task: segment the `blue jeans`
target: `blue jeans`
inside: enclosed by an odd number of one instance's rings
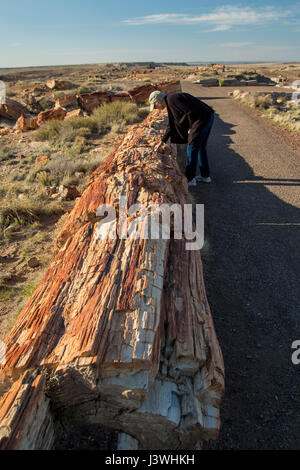
[[[198,164],[200,169],[200,173],[202,177],[209,177],[210,175],[208,160],[207,151],[207,143],[214,120],[214,114],[212,114],[210,119],[206,122],[198,136],[193,146],[187,145],[187,157],[186,176],[189,182],[196,176],[197,166]]]

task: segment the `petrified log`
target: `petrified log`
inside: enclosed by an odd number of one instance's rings
[[[55,107],[41,112],[35,117],[30,116],[29,111],[23,107],[17,110],[19,114],[13,114],[17,111],[16,104],[12,108],[12,103],[4,105],[0,105],[0,115],[3,114],[3,117],[14,116],[17,120],[16,129],[23,132],[34,129],[42,125],[46,122],[54,119],[63,120],[66,118],[78,117],[83,115],[83,111],[90,112],[105,103],[116,101],[133,101],[139,104],[146,102],[151,92],[158,89],[166,93],[170,93],[181,90],[180,81],[169,81],[156,84],[144,84],[126,92],[112,94],[104,91],[79,94],[67,95],[57,98],[55,102]],[[21,112],[23,112],[19,119],[18,118]]]
[[[37,117],[37,126],[40,126],[50,120],[64,120],[64,119],[66,115],[67,114],[65,109],[64,108],[56,107],[58,108],[54,108],[40,112]]]
[[[28,90],[29,89],[25,89],[23,92],[24,94],[29,93],[33,95],[34,96],[40,96],[43,92],[47,91],[48,88],[46,84],[40,84],[32,87]]]
[[[6,100],[5,104],[0,104],[0,117],[10,120],[15,120],[15,121],[22,115],[26,116],[30,116],[30,113],[28,109],[20,103],[16,101],[9,98],[6,98]]]
[[[72,87],[73,85],[71,82],[67,81],[53,79],[46,81],[46,85],[49,89],[53,90],[54,89],[60,90],[64,90]]]
[[[78,108],[68,112],[67,113],[65,117],[65,119],[68,119],[76,117],[83,117],[84,115],[84,111],[83,113],[82,109]]]
[[[77,108],[78,106],[78,101],[77,94],[73,94],[71,95],[66,95],[58,97],[55,102],[55,107],[57,108],[62,107],[67,109],[70,108]]]
[[[149,83],[141,85],[129,90],[128,93],[131,99],[138,103],[144,103],[148,98],[151,93],[157,89],[153,84]]]
[[[174,81],[169,81],[165,82],[155,83],[155,88],[167,94],[170,93],[180,92],[181,90],[181,85],[179,80],[172,80]]]
[[[140,104],[147,102],[150,94],[155,90],[159,90],[167,94],[170,93],[177,92],[181,91],[181,85],[179,80],[175,80],[171,81],[166,81],[158,83],[152,84],[154,83],[149,83],[138,86],[132,89],[128,90],[129,97],[137,103]]]
[[[116,101],[120,100],[121,101],[133,101],[139,104],[145,103],[148,100],[150,93],[156,90],[160,90],[167,94],[170,93],[181,90],[180,80],[176,80],[172,81],[167,81],[155,84],[149,83],[140,85],[133,88],[125,92],[115,94],[107,92],[94,92],[76,95],[80,105],[84,110],[89,112],[106,102]]]
[[[77,95],[78,103],[82,109],[83,109],[88,112],[89,112],[103,104],[111,101],[109,92],[94,92],[81,94]]]
[[[89,185],[75,206],[56,241],[54,260],[12,329],[5,339],[7,347],[5,364],[0,371],[0,388],[7,393],[0,404],[0,413],[6,424],[9,414],[11,426],[6,425],[6,434],[0,434],[0,444],[6,448],[24,447],[24,437],[46,427],[49,437],[49,443],[31,441],[31,448],[51,447],[53,425],[49,417],[47,404],[43,401],[44,412],[41,419],[38,412],[43,394],[32,400],[30,406],[26,406],[32,383],[24,394],[20,392],[24,378],[42,374],[45,381],[44,391],[55,413],[67,429],[80,423],[102,424],[125,433],[138,441],[140,449],[198,449],[203,440],[216,438],[220,427],[219,405],[224,389],[224,366],[204,288],[200,252],[186,250],[186,239],[144,239],[124,238],[117,228],[116,238],[100,238],[103,217],[97,208],[103,204],[115,208],[117,215],[121,218],[120,199],[127,195],[127,212],[134,203],[140,203],[148,211],[151,205],[178,204],[182,207],[186,203],[188,194],[187,181],[178,168],[174,149],[166,145],[157,152],[153,150],[166,126],[167,118],[163,112],[154,110],[143,123],[133,126],[117,148],[93,174]],[[131,213],[129,220],[132,224],[137,218]],[[145,229],[144,222],[137,222],[141,230]],[[17,408],[14,397],[19,397]]]
[[[214,86],[219,86],[219,82],[218,79],[212,78],[208,78],[206,79],[200,79],[195,83],[198,83],[202,85],[207,87]]]
[[[37,117],[30,116],[24,117],[26,116],[21,115],[17,121],[15,125],[15,129],[24,132],[30,130],[36,129],[38,126],[38,121]]]
[[[14,383],[9,392],[4,395],[0,401],[0,450],[22,450],[51,449],[54,442],[54,428],[53,419],[50,410],[50,401],[45,395],[44,391],[45,385],[45,377],[39,375],[35,376],[29,372],[27,372]]]
[[[0,131],[0,135],[6,135],[12,132],[12,129],[9,127],[3,127],[5,128],[1,128]]]
[[[129,101],[130,99],[130,97],[128,93],[126,92],[119,92],[110,95],[110,98],[112,102],[115,101]]]

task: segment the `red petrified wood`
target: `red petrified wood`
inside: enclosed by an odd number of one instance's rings
[[[187,181],[178,168],[174,149],[166,145],[155,153],[154,148],[166,126],[166,115],[161,111],[153,111],[143,123],[133,126],[118,147],[94,173],[87,188],[75,206],[56,241],[54,260],[6,339],[6,362],[0,371],[0,385],[4,394],[0,403],[0,441],[3,448],[51,448],[55,430],[48,404],[67,428],[79,423],[100,424],[125,432],[137,440],[141,449],[198,449],[204,440],[216,438],[220,427],[219,406],[224,388],[224,366],[204,288],[200,251],[186,251],[186,240],[119,238],[118,227],[115,238],[100,238],[103,216],[98,209],[103,204],[114,207],[119,221],[121,212],[119,204],[121,197],[127,197],[127,208],[138,202],[148,211],[153,204],[185,204],[188,196]],[[127,214],[129,222],[137,220],[135,214]],[[141,231],[146,228],[141,219],[137,222]],[[105,227],[114,230],[114,225],[107,222]],[[48,439],[37,439],[42,432]]]

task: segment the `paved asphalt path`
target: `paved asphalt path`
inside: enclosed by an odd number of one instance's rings
[[[216,118],[208,146],[213,185],[200,184],[190,190],[196,201],[205,205],[205,243],[202,253],[204,274],[207,292],[224,358],[226,370],[226,391],[222,406],[222,429],[218,441],[209,443],[206,448],[223,449],[300,449],[300,365],[293,365],[291,359],[293,340],[300,340],[300,196],[300,154],[287,143],[263,120],[227,96],[229,88],[207,88],[187,82],[182,82],[182,90],[202,99],[216,110]]]

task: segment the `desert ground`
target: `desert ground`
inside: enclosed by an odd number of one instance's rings
[[[294,106],[290,96],[293,82],[300,79],[300,64],[271,64],[199,65],[135,64],[103,64],[15,69],[0,69],[0,79],[6,84],[7,98],[25,107],[33,118],[46,111],[55,109],[57,101],[69,96],[103,92],[121,94],[138,86],[170,80],[181,80],[182,91],[193,94],[214,108],[217,118],[208,144],[213,181],[211,185],[199,185],[190,191],[194,201],[205,205],[205,244],[201,253],[204,266],[205,284],[225,362],[226,376],[226,392],[222,407],[222,429],[218,441],[207,444],[208,449],[296,449],[300,447],[298,406],[300,400],[297,368],[291,362],[291,345],[299,328],[298,304],[299,300],[300,236],[299,160],[300,156],[299,107]],[[88,183],[89,176],[116,147],[131,125],[144,119],[150,110],[146,99],[143,103],[108,103],[62,120],[46,120],[38,128],[25,129],[3,114],[0,123],[0,340],[9,331],[22,308],[35,289],[52,259],[52,246],[57,233]],[[235,100],[234,92],[237,88],[248,94]],[[71,114],[75,110],[71,107],[65,111]],[[282,94],[272,99],[272,93]]]

